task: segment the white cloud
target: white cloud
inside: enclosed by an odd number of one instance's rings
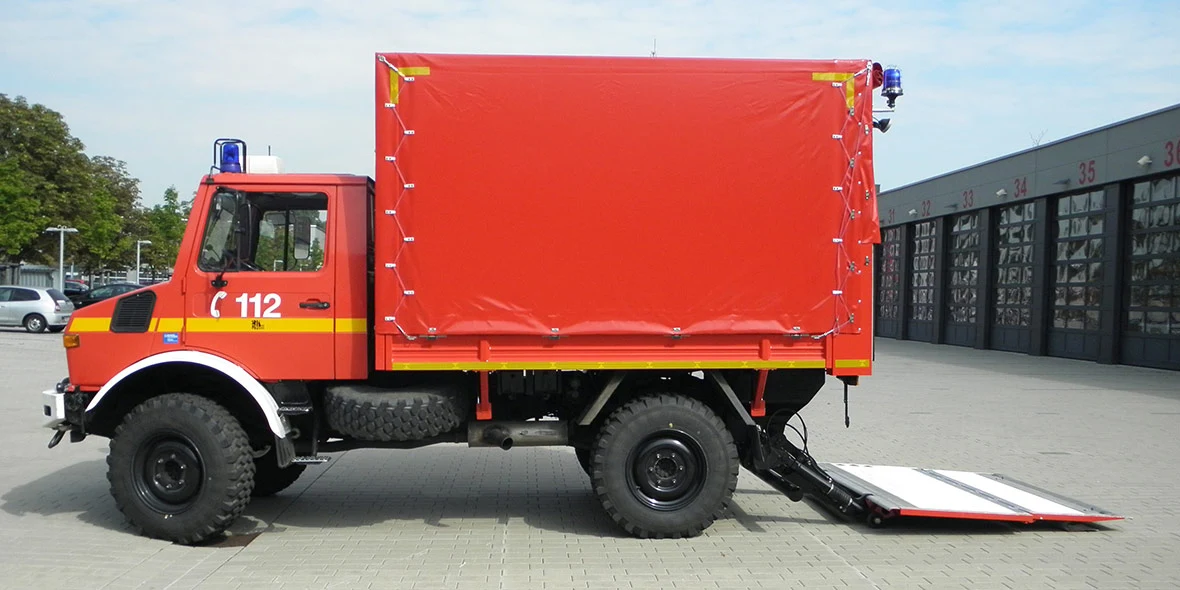
[[[17,0],[0,23],[0,92],[23,95],[61,111],[91,151],[124,159],[144,184],[145,198],[152,202],[171,183],[187,194],[210,163],[214,137],[243,136],[257,152],[271,144],[293,171],[370,173],[372,169],[372,54],[379,51],[647,55],[655,38],[661,56],[864,58],[902,65],[908,87],[889,135],[878,136],[877,171],[883,186],[896,186],[1030,146],[1029,135],[1046,131],[1045,142],[1170,104],[1180,95],[1180,83],[1172,73],[1180,66],[1180,41],[1168,29],[1180,14],[1163,15],[1156,4],[998,0],[986,3],[831,1],[822,3],[773,0],[723,1],[531,0],[357,0],[328,3],[309,0],[193,3],[152,0]]]

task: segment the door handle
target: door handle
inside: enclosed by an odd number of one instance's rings
[[[325,301],[313,300],[308,300],[303,302],[299,303],[299,308],[310,309],[326,309],[330,308],[330,303]]]

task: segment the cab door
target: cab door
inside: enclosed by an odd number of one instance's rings
[[[208,350],[235,362],[262,380],[310,380],[334,378],[335,308],[333,300],[335,273],[331,260],[335,236],[331,226],[336,208],[336,187],[211,187],[203,222],[204,231],[187,278],[183,340],[186,347]]]

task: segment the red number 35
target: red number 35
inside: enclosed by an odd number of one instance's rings
[[[1090,161],[1078,163],[1079,175],[1078,181],[1079,185],[1084,185],[1092,183],[1096,180],[1095,160],[1088,160]]]

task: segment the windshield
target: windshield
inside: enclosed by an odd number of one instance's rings
[[[241,193],[221,188],[212,199],[211,208],[202,245],[199,267],[203,270],[212,271],[223,270],[233,260],[233,254],[236,250],[236,242],[233,230],[239,202],[241,202]]]

